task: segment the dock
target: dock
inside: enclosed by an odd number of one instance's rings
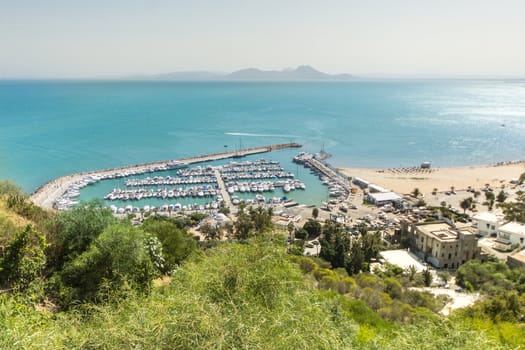
[[[63,176],[50,181],[39,187],[31,194],[30,199],[38,206],[49,209],[53,208],[58,198],[65,194],[73,185],[88,176],[97,176],[104,177],[110,175],[132,173],[142,173],[156,171],[169,170],[171,164],[191,164],[211,161],[232,158],[236,158],[290,148],[299,148],[303,146],[298,143],[286,143],[282,144],[276,144],[249,148],[233,151],[216,153],[178,159],[168,160],[131,165],[120,167],[77,173]]]

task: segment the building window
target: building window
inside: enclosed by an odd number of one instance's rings
[[[448,259],[451,259],[451,253],[448,254]]]

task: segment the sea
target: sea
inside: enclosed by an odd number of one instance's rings
[[[525,80],[359,80],[348,82],[177,82],[155,81],[33,81],[19,80],[15,81],[0,81],[0,179],[10,179],[30,193],[40,185],[62,175],[84,171],[205,154],[278,143],[297,142],[303,145],[302,150],[292,149],[250,157],[279,160],[284,167],[306,181],[308,189],[302,201],[317,203],[327,196],[326,190],[308,170],[292,163],[291,158],[300,151],[315,152],[322,150],[333,155],[328,161],[336,167],[359,167],[382,168],[417,166],[427,160],[434,167],[474,165],[525,159]],[[101,188],[92,188],[83,193],[83,198],[96,197],[116,184],[107,184]]]

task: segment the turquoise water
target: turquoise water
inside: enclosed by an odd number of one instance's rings
[[[334,155],[330,162],[337,166],[370,167],[380,168],[418,165],[421,161],[431,161],[434,166],[472,165],[525,158],[525,81],[510,81],[426,81],[409,80],[405,81],[365,81],[324,83],[162,82],[40,81],[0,81],[0,178],[10,178],[28,191],[53,178],[69,173],[222,151],[228,149],[294,141],[302,143],[305,151],[317,152],[322,148]],[[298,150],[291,150],[272,156],[265,154],[264,158],[291,158]]]

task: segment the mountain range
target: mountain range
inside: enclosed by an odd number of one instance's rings
[[[262,70],[255,68],[251,68],[243,69],[229,73],[215,73],[204,71],[197,71],[181,72],[165,73],[146,76],[142,76],[132,77],[132,79],[155,80],[188,81],[208,81],[212,80],[227,81],[342,81],[355,79],[355,77],[349,74],[329,74],[319,71],[308,65],[301,65],[294,69],[274,70]]]

